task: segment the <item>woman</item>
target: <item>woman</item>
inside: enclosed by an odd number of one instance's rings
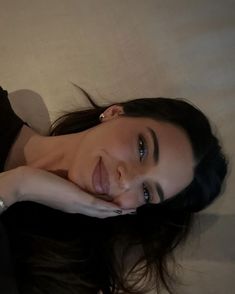
[[[9,236],[15,268],[15,274],[20,293],[96,293],[101,290],[105,293],[146,293],[151,287],[159,290],[163,286],[172,294],[173,273],[169,269],[169,259],[173,257],[173,251],[186,237],[190,230],[194,214],[208,206],[219,195],[227,169],[227,164],[217,139],[212,133],[210,125],[203,113],[185,101],[178,99],[156,98],[138,99],[105,107],[99,107],[87,96],[94,108],[68,114],[56,121],[49,137],[40,136],[26,125],[13,113],[7,98],[7,93],[1,90],[1,106],[5,115],[0,124],[10,126],[10,136],[3,129],[1,141],[7,141],[2,157],[2,172],[0,182],[1,208],[6,211],[0,216]]]

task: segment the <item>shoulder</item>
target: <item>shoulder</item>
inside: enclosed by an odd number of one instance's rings
[[[0,96],[5,95],[7,95],[8,94],[6,90],[4,90],[0,85]]]
[[[14,110],[12,110],[10,102],[8,98],[8,92],[5,90],[0,86],[0,109],[1,113],[2,111],[6,111],[6,110],[14,112],[12,111]]]
[[[15,113],[11,106],[11,104],[8,97],[8,92],[5,90],[0,86],[0,121],[2,122],[3,119],[6,120],[5,118],[9,119],[14,118],[15,120],[16,116],[18,120],[19,119],[17,115]]]
[[[9,151],[12,145],[15,140],[17,135],[22,127],[24,123],[20,117],[18,117],[12,108],[10,102],[8,98],[8,92],[4,90],[0,87],[0,144],[0,172],[3,170],[6,158],[7,158]]]
[[[8,99],[8,92],[5,90],[0,86],[0,96],[1,100],[4,99]]]
[[[0,86],[0,98],[3,99],[7,99],[8,101],[8,92],[5,90]]]

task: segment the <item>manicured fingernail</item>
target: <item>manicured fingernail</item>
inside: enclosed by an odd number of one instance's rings
[[[122,210],[115,210],[114,212],[118,214],[122,214]]]

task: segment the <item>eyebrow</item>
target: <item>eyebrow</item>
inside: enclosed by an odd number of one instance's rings
[[[153,147],[154,145],[153,153],[153,157],[156,164],[158,163],[159,157],[159,146],[157,137],[155,133],[152,128],[149,127],[147,128],[150,134],[153,141]]]
[[[156,185],[156,189],[158,193],[159,199],[160,197],[160,202],[163,202],[165,199],[163,191],[161,187],[157,182]]]
[[[159,145],[158,140],[156,134],[153,130],[152,128],[148,127],[147,128],[151,136],[153,143],[154,148],[153,149],[153,157],[156,164],[158,163],[159,157]],[[160,199],[160,202],[163,202],[165,200],[164,193],[159,183],[156,183],[155,185],[158,195]]]

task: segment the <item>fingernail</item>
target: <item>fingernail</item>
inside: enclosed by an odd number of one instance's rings
[[[115,210],[114,212],[118,214],[122,214],[122,210]]]

